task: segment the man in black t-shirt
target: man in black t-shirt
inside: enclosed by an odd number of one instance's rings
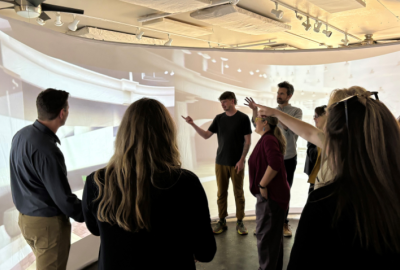
[[[218,137],[218,147],[215,167],[218,190],[218,200],[219,220],[217,224],[213,229],[215,234],[221,233],[227,229],[226,220],[224,219],[228,216],[227,209],[227,198],[228,194],[229,178],[231,178],[233,186],[236,204],[236,208],[237,224],[236,229],[239,234],[245,234],[249,233],[243,223],[245,202],[243,187],[245,159],[250,147],[251,141],[251,135],[252,131],[249,117],[235,108],[237,101],[235,94],[232,92],[224,92],[219,98],[221,105],[225,112],[216,116],[207,132],[195,124],[190,116],[182,117],[191,125],[192,125],[198,134],[205,139],[210,138],[215,132]]]

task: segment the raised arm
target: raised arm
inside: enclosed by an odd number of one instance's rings
[[[281,122],[297,135],[323,149],[325,141],[325,135],[322,131],[315,127],[309,124],[276,109],[261,105],[257,104],[256,106],[258,107],[260,112],[262,115],[271,116],[277,117],[280,122]]]
[[[214,133],[208,130],[204,130],[195,124],[192,118],[189,116],[186,117],[182,116],[183,119],[194,128],[199,135],[205,139],[206,139],[210,138],[213,134]]]

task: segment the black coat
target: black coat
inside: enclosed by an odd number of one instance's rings
[[[206,194],[197,176],[190,171],[182,170],[182,174],[172,177],[176,183],[172,188],[164,190],[151,187],[151,233],[144,230],[135,233],[126,231],[116,225],[110,225],[109,223],[101,222],[97,219],[97,212],[99,201],[94,201],[98,194],[98,188],[94,181],[94,173],[88,176],[85,185],[82,202],[86,225],[91,233],[101,238],[101,245],[99,255],[99,270],[132,269],[180,269],[185,270],[196,269],[194,258],[202,262],[208,262],[212,260],[216,252],[216,244],[210,221],[210,216]],[[102,173],[100,179],[104,179]]]

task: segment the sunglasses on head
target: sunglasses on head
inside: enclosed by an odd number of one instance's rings
[[[338,102],[333,104],[333,106],[335,106],[341,103],[344,103],[345,109],[346,121],[347,127],[349,126],[348,123],[348,105],[356,101],[360,101],[360,99],[364,99],[365,100],[369,98],[369,97],[373,95],[375,96],[375,100],[379,100],[378,93],[379,92],[369,92],[369,91],[365,93],[360,95],[361,94],[354,95],[346,98]],[[366,104],[363,102],[359,102],[365,106]]]

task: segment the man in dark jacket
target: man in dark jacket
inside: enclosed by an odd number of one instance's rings
[[[67,177],[67,172],[64,157],[57,145],[60,141],[56,134],[57,130],[66,123],[69,112],[68,98],[69,93],[61,90],[47,89],[39,94],[36,102],[38,114],[38,120],[17,132],[12,141],[10,160],[11,188],[14,204],[20,213],[18,224],[25,239],[32,249],[36,257],[36,266],[38,270],[66,269],[70,248],[71,230],[70,217],[79,222],[83,222],[84,218],[82,213],[81,202],[72,192]]]

